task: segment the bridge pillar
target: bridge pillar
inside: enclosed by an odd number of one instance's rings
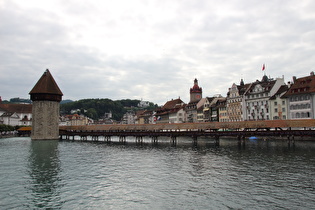
[[[127,143],[126,142],[126,136],[119,136],[119,142]]]
[[[111,142],[111,136],[104,136],[106,142]]]
[[[292,143],[292,146],[295,146],[295,142],[294,135],[290,135],[292,136],[288,135],[287,139],[288,137],[288,140],[287,140],[289,148],[290,147]]]
[[[192,137],[194,145],[195,143],[196,145],[198,138],[198,136],[197,135],[193,135]]]
[[[220,141],[219,136],[215,136],[215,146],[219,146],[220,145]]]
[[[151,137],[152,139],[152,143],[156,144],[157,142],[158,144],[158,136],[153,136]]]
[[[141,143],[139,144],[143,143],[143,137],[141,136],[136,136],[136,143]]]
[[[239,135],[238,138],[238,145],[241,146],[245,147],[245,136],[241,135]]]
[[[171,136],[171,143],[172,145],[176,145],[177,143],[177,137],[175,136]]]

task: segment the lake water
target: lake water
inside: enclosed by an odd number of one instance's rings
[[[287,141],[247,141],[245,147],[239,147],[236,141],[226,139],[220,141],[220,147],[213,146],[211,139],[201,139],[197,145],[193,145],[190,139],[180,139],[176,146],[172,145],[167,139],[162,140],[156,145],[151,144],[149,139],[145,139],[145,143],[140,145],[127,138],[127,144],[111,143],[75,142],[59,141],[32,141],[26,137],[21,138],[6,138],[0,139],[0,209],[36,209],[40,208],[65,209],[315,209],[315,142],[297,142],[295,146],[288,147]]]

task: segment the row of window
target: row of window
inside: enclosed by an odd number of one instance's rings
[[[310,109],[311,107],[311,105],[309,104],[298,104],[294,105],[290,105],[290,110],[305,109]]]
[[[248,95],[247,97],[248,99],[253,98],[259,98],[264,97],[268,97],[268,93],[259,93],[261,94],[256,94]]]
[[[290,97],[290,102],[299,101],[301,101],[310,100],[310,96],[308,95],[299,95],[301,96],[296,96]]]
[[[275,106],[278,105],[277,101],[275,101],[274,104]],[[285,105],[285,101],[283,99],[282,104],[283,105]]]
[[[292,119],[301,118],[310,118],[310,112],[298,112],[296,113],[292,113],[291,115]]]
[[[278,108],[275,108],[274,111],[276,113],[278,113]],[[285,108],[282,108],[282,112],[285,112],[286,111]]]

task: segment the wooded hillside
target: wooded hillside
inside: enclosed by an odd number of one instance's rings
[[[143,108],[138,107],[140,100],[134,100],[128,99],[118,100],[114,101],[110,99],[83,99],[81,100],[75,101],[60,105],[60,110],[61,114],[71,114],[71,110],[80,110],[78,114],[83,114],[95,120],[97,120],[103,118],[104,114],[107,113],[112,112],[113,119],[118,121],[121,120],[122,116],[128,111],[126,110],[133,110],[135,111],[143,109]],[[150,102],[150,106],[145,108],[148,109],[153,109],[157,107],[157,105],[153,103]]]

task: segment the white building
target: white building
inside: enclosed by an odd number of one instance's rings
[[[32,105],[30,104],[0,104],[0,124],[4,124],[14,126],[31,126],[32,122]]]
[[[265,74],[260,82],[258,79],[256,82],[252,83],[250,87],[247,90],[245,94],[245,102],[246,106],[244,114],[244,120],[270,120],[270,103],[269,98],[272,96],[276,94],[276,93],[282,85],[285,85],[284,80],[284,78],[277,78],[276,80],[268,78]]]

